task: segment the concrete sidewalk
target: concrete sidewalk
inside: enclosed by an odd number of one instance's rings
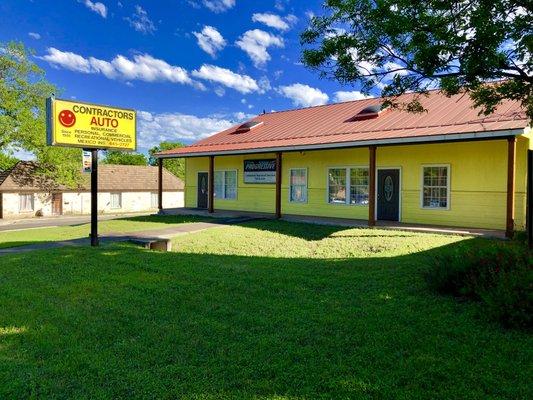
[[[222,220],[220,223],[215,223],[201,222],[182,224],[167,228],[150,230],[139,232],[124,233],[124,232],[111,233],[100,236],[100,243],[104,244],[134,240],[156,240],[169,239],[176,236],[202,231],[208,229],[225,226],[229,223]],[[79,238],[70,240],[38,243],[15,247],[0,249],[0,255],[17,254],[40,250],[54,249],[63,247],[80,246],[90,246],[90,238]]]

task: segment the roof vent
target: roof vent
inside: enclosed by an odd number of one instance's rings
[[[247,132],[263,124],[265,122],[259,121],[249,121],[239,126],[233,133],[235,133],[235,134]]]
[[[373,105],[367,106],[354,116],[348,120],[349,122],[358,121],[377,118],[385,109],[382,109],[382,104],[375,104]]]

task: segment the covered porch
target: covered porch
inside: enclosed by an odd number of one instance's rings
[[[159,159],[160,182],[159,187],[159,209],[161,213],[180,213],[202,215],[227,218],[231,216],[240,217],[248,215],[254,218],[272,218],[324,224],[330,224],[363,227],[374,227],[409,230],[469,235],[513,238],[515,227],[516,182],[517,137],[513,135],[504,136],[499,135],[494,137],[462,139],[456,142],[473,142],[497,140],[506,146],[505,196],[505,230],[465,228],[444,226],[434,223],[425,224],[400,222],[400,218],[396,221],[379,220],[377,209],[379,198],[379,192],[377,188],[379,165],[379,149],[390,149],[393,145],[384,146],[382,145],[356,146],[362,151],[366,149],[368,170],[368,211],[366,219],[350,217],[339,217],[307,215],[297,215],[284,209],[282,200],[283,180],[290,168],[284,168],[283,158],[296,150],[270,152],[275,155],[275,178],[273,195],[270,204],[274,205],[274,212],[250,212],[239,210],[215,209],[214,186],[214,178],[217,159],[227,154],[203,155],[208,161],[208,168],[205,174],[207,178],[207,191],[205,209],[191,207],[182,209],[162,209],[162,171],[165,157]],[[418,147],[428,142],[410,143]],[[260,155],[256,152],[248,155]],[[285,191],[287,190],[285,181]]]

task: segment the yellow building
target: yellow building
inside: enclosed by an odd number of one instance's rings
[[[527,154],[531,146],[528,122],[522,109],[515,102],[504,102],[492,115],[482,116],[473,108],[468,96],[453,96],[449,98],[434,90],[421,102],[428,112],[413,114],[394,109],[381,110],[382,99],[369,99],[260,115],[244,124],[226,130],[187,147],[160,153],[159,158],[186,157],[185,207],[214,210],[234,210],[289,215],[300,215],[368,220],[369,226],[383,220],[435,225],[506,230],[509,236],[515,229],[524,230],[526,220]]]

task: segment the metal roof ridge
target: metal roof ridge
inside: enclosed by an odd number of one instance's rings
[[[257,143],[273,141],[284,141],[308,138],[321,137],[327,137],[344,135],[353,134],[372,133],[384,131],[404,131],[416,129],[427,129],[443,127],[447,127],[469,125],[477,124],[481,125],[491,123],[496,123],[499,121],[472,121],[456,124],[450,124],[432,125],[409,127],[391,128],[385,129],[350,131],[329,133],[320,135],[302,136],[296,136],[285,138],[271,139],[273,138],[251,141],[237,141],[218,143],[196,144],[192,144],[182,148],[203,148],[224,145],[229,145],[250,143],[254,142]],[[175,150],[168,150],[169,153]]]

